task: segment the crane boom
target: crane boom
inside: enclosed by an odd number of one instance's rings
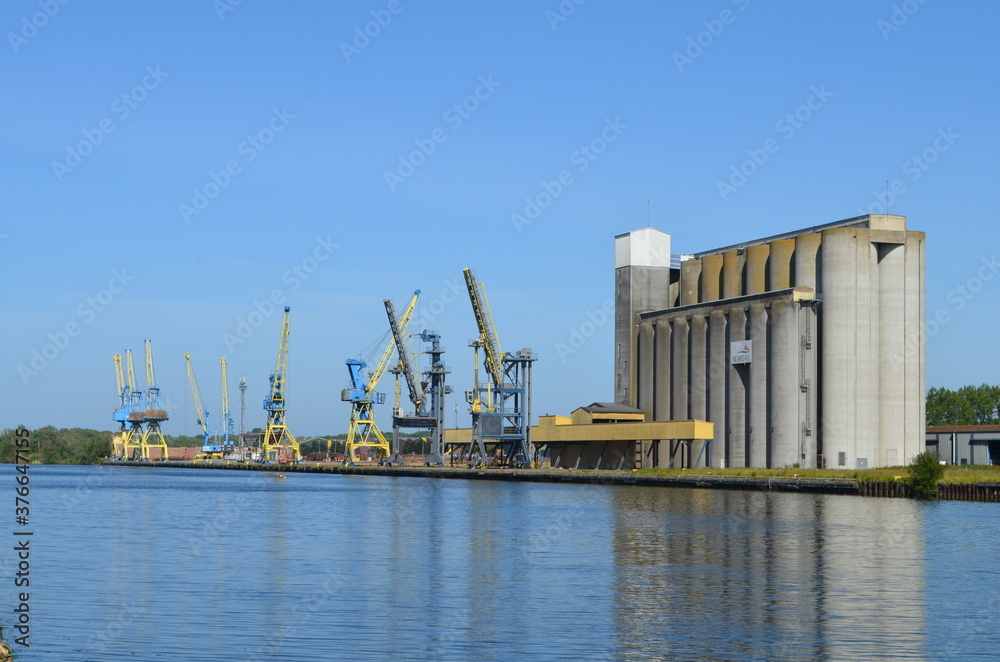
[[[147,385],[147,410],[160,410],[159,393],[160,389],[156,384],[153,360],[151,341],[147,339],[144,343],[145,347],[145,361]]]
[[[472,270],[467,268],[463,270],[481,341],[484,351],[484,363],[490,375],[494,388],[503,388],[503,355],[485,291],[484,285],[476,277]]]
[[[408,341],[407,330],[407,325],[398,320],[395,308],[390,299],[385,299],[384,303],[399,358],[399,363],[406,380],[410,399],[419,413],[425,398],[416,375],[416,364]],[[421,290],[416,290],[406,310],[412,311]],[[407,323],[410,318],[406,318]]]
[[[146,374],[147,382],[147,388],[151,391],[156,388],[157,391],[153,362],[151,341],[147,339],[144,341]],[[159,407],[151,406],[151,408],[157,408]]]
[[[114,357],[118,395],[120,399],[120,404],[122,409],[126,409],[128,404],[128,394],[126,387],[122,364],[122,356],[119,354],[115,354]]]
[[[127,374],[128,385],[131,395],[130,399],[133,412],[139,412],[142,408],[142,391],[138,387],[137,381],[135,375],[132,353],[129,348],[125,353],[125,362]]]
[[[202,430],[206,446],[208,445],[209,437],[209,432],[208,419],[209,413],[204,409],[199,389],[193,368],[189,353],[185,351],[185,356],[187,367],[187,373],[196,412],[197,421]]]
[[[230,414],[228,388],[227,367],[227,361],[225,357],[220,358],[221,373],[222,417],[224,432],[219,433],[225,435],[225,443],[228,444],[234,421],[231,418]]]

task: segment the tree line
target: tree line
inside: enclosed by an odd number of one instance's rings
[[[984,384],[978,386],[966,385],[954,391],[946,388],[933,387],[928,390],[926,400],[926,417],[927,425],[987,425],[1000,424],[1000,386]]]
[[[112,454],[112,431],[77,428],[56,428],[51,425],[31,430],[31,442],[30,453],[32,461],[47,464],[71,464],[82,465],[97,464]],[[0,434],[0,463],[15,463],[15,429],[4,429]],[[337,449],[336,442],[346,440],[347,433],[333,435],[323,435],[324,439],[316,439],[302,445],[302,455],[312,452],[325,452],[327,448],[326,438],[334,441],[333,448]],[[163,435],[168,447],[191,447],[200,448],[204,443],[203,436]],[[418,453],[427,447],[418,436],[403,439],[403,453]],[[429,438],[431,433],[427,431],[418,434]],[[254,428],[251,432],[262,433],[262,428]]]

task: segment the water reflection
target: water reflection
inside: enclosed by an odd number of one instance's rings
[[[691,490],[614,489],[613,493],[614,524],[616,647],[625,659],[637,659],[656,652],[684,659],[800,659],[821,660],[895,658],[922,658],[924,647],[924,558],[920,504],[902,500]]]

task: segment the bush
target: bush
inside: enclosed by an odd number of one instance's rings
[[[940,463],[938,453],[924,452],[915,457],[908,467],[909,483],[918,498],[930,498],[937,496],[937,485],[944,473],[944,467]]]

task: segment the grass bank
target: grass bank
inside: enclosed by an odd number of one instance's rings
[[[779,469],[727,468],[673,469],[661,468],[636,470],[637,475],[663,476],[678,475],[702,475],[768,477],[827,478],[855,479],[861,482],[883,482],[906,481],[908,476],[907,466],[862,470],[785,468]],[[1000,482],[1000,466],[947,466],[940,484],[973,484],[981,482]]]

